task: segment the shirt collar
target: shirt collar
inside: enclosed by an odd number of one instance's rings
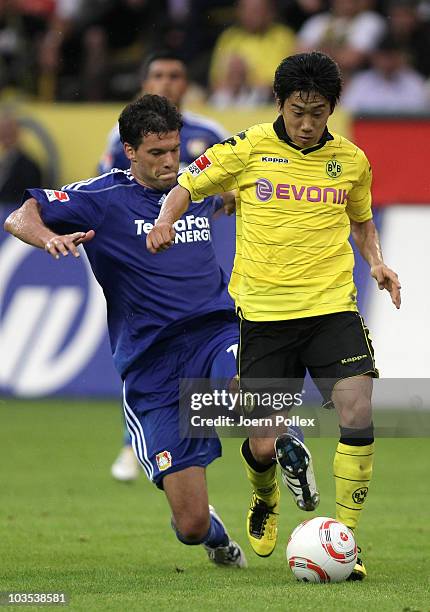
[[[286,130],[284,120],[280,114],[273,124],[274,130],[279,139],[285,142],[290,146],[300,151],[304,154],[310,153],[321,148],[325,145],[327,141],[334,140],[333,135],[329,132],[326,126],[319,142],[315,145],[311,147],[303,149],[294,143],[289,136]]]

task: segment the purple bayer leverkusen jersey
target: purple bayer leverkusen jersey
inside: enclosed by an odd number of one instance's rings
[[[209,198],[198,204],[192,203],[186,213],[175,225],[177,231],[175,243],[169,250],[152,256],[146,248],[146,237],[159,214],[161,205],[167,193],[145,187],[136,182],[129,171],[113,170],[108,173],[95,178],[65,186],[61,191],[30,189],[25,192],[24,199],[33,196],[41,205],[41,215],[45,224],[59,234],[95,230],[95,238],[84,246],[94,273],[106,296],[109,333],[115,365],[121,374],[155,342],[159,339],[176,336],[182,322],[220,311],[234,312],[233,303],[227,292],[228,279],[217,262],[211,239],[211,218],[218,204],[217,199]]]

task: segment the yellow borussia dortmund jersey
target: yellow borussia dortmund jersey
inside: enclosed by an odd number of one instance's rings
[[[349,240],[351,220],[362,222],[371,219],[371,169],[364,153],[347,139],[327,131],[319,144],[302,151],[288,139],[281,115],[274,124],[259,124],[209,149],[179,177],[179,183],[189,191],[193,201],[230,189],[238,189],[236,255],[229,290],[244,318],[253,321],[283,320],[356,310],[356,291],[352,276],[354,257]]]

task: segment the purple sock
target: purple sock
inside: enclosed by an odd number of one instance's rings
[[[220,546],[225,546],[228,544],[229,540],[228,536],[222,524],[211,514],[210,517],[211,521],[209,530],[204,540],[204,543],[212,548]]]
[[[212,515],[210,515],[210,526],[206,535],[200,540],[191,542],[185,539],[176,527],[172,520],[171,525],[179,541],[187,545],[196,545],[205,544],[213,548],[220,546],[224,546],[228,544],[229,540],[227,533],[221,523]]]

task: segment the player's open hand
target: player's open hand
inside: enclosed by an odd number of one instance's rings
[[[163,251],[167,249],[174,244],[175,234],[176,234],[175,230],[171,224],[166,222],[161,222],[156,224],[147,236],[146,243],[148,250],[153,254]]]
[[[70,253],[76,258],[81,257],[77,248],[78,245],[89,241],[94,238],[95,234],[94,230],[90,230],[86,232],[76,232],[72,234],[60,235],[51,237],[46,243],[44,247],[46,252],[50,254],[54,259],[59,259],[60,255],[66,256]]]
[[[398,278],[398,275],[384,264],[379,264],[371,268],[371,275],[377,281],[379,289],[382,290],[386,289],[390,293],[391,299],[396,308],[399,309],[401,304],[401,285]]]

